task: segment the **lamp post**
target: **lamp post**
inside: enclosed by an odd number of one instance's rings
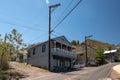
[[[88,60],[87,51],[87,39],[93,36],[94,35],[89,35],[91,36],[85,36],[85,55],[86,53],[85,58],[86,58],[85,65],[87,68],[88,64]]]
[[[51,58],[51,44],[50,46],[51,40],[51,31],[52,33],[51,28],[51,10],[61,5],[59,4],[61,3],[49,6],[49,25],[48,38],[48,69],[50,72],[51,68],[51,60],[50,62]]]

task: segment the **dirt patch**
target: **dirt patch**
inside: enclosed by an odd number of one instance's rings
[[[109,75],[112,80],[120,80],[120,74],[114,70],[112,70],[110,74],[111,75]]]
[[[44,69],[32,66],[24,63],[14,62],[10,62],[10,64],[11,68],[12,68],[17,72],[22,73],[20,74],[25,74],[18,77],[22,79],[20,80],[26,80],[33,79],[33,78],[42,76],[47,75],[50,73],[49,71]],[[11,73],[11,75],[12,75],[12,74]],[[18,75],[19,75],[19,74],[18,73]]]
[[[20,73],[20,72],[13,69],[10,69],[6,71],[0,71],[0,80],[18,80],[22,78],[28,77],[29,76],[22,74],[24,73]]]

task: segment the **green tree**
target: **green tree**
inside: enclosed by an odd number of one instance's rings
[[[105,59],[105,55],[104,54],[103,55],[104,51],[102,48],[98,48],[96,51],[96,55],[95,60],[98,65],[102,65],[104,63]]]
[[[12,59],[12,57],[19,58],[21,57],[21,54],[19,52],[20,49],[26,46],[27,45],[23,42],[22,35],[23,34],[18,33],[16,29],[13,29],[9,35],[8,33],[7,39],[8,37],[8,41],[10,44],[11,51],[10,54]]]
[[[71,44],[75,46],[81,45],[80,44],[79,40],[74,40],[70,42],[72,43]]]
[[[2,38],[0,38],[0,69],[4,70],[8,68],[9,67],[8,64],[9,57],[10,55],[9,56],[10,48],[8,47],[8,43],[6,43],[6,35],[4,40],[4,42]]]
[[[8,63],[10,59],[13,55],[18,55],[15,57],[19,57],[19,55],[18,51],[23,47],[25,47],[25,43],[23,43],[22,34],[18,33],[16,29],[14,29],[11,31],[12,32],[7,35],[5,35],[5,37],[4,42],[2,38],[0,38],[0,67],[1,69],[5,69],[9,68],[9,67]]]

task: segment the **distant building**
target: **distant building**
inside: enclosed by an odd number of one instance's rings
[[[106,60],[109,62],[113,61],[111,62],[113,62],[117,60],[118,58],[118,50],[116,49],[114,50],[104,51],[104,53],[106,56]]]
[[[86,45],[81,45],[76,47],[77,58],[77,62],[79,63],[83,62],[81,63],[85,63],[86,59],[85,46]],[[88,63],[92,65],[93,64],[95,64],[95,50],[89,47],[87,47],[87,51]]]
[[[27,53],[28,55],[27,49],[22,49],[18,51],[20,52],[18,53],[20,53],[22,57],[21,61],[25,63],[27,63]]]
[[[73,64],[76,58],[75,52],[74,54],[72,51],[74,48],[75,47],[71,46],[70,42],[67,40],[65,36],[61,36],[53,39],[51,39],[51,61],[50,59],[51,63],[51,71],[63,71],[68,70],[73,67]],[[36,45],[32,47],[28,50],[28,56],[27,63],[35,66],[41,67],[47,69],[48,69],[48,41],[41,43]]]

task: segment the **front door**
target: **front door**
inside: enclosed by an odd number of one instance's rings
[[[60,71],[64,71],[65,63],[64,59],[63,61],[62,59],[60,62]]]

